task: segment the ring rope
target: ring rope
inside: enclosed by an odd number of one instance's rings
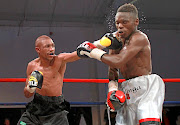
[[[83,83],[81,82],[85,83],[83,82],[90,83],[108,83],[109,81],[109,79],[75,79],[71,78],[71,79],[66,78],[62,80],[64,81],[62,82],[74,82]],[[25,82],[26,80],[26,78],[0,78],[0,82]],[[180,78],[164,78],[163,81],[166,82],[180,82]],[[119,79],[118,83],[119,82],[122,82],[126,80],[124,79]]]
[[[63,82],[71,82],[86,83],[84,82],[89,83],[108,83],[109,81],[109,79],[76,79],[70,78],[72,79],[65,79],[67,78],[63,79]],[[26,82],[26,78],[0,78],[0,82]],[[103,105],[106,103],[104,102],[70,102],[71,105]],[[20,103],[16,102],[18,103],[0,103],[0,105],[6,106],[9,105],[25,105],[28,103],[24,102],[18,102]],[[166,78],[162,80],[165,82],[180,82],[180,78]],[[165,101],[164,104],[180,104],[180,101]],[[126,80],[124,79],[119,79],[118,83],[119,82],[122,82]]]

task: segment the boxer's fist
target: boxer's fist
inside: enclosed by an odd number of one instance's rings
[[[94,42],[93,44],[99,48],[102,49],[106,48],[111,49],[121,49],[123,44],[122,43],[122,42],[117,39],[112,33],[107,33],[99,40]]]
[[[110,91],[107,96],[107,104],[111,111],[116,111],[120,108],[122,108],[120,107],[124,104],[125,100],[125,95],[122,91],[118,90],[113,90],[115,91]]]
[[[42,88],[43,78],[43,73],[40,71],[33,71],[31,74],[31,75],[28,82],[30,88],[35,87],[42,89],[40,88]]]
[[[33,71],[31,74],[31,75],[28,80],[27,90],[31,93],[33,93],[36,89],[37,88],[41,89],[42,88],[43,78],[43,73],[39,71]]]
[[[77,55],[81,58],[86,58],[90,57],[90,52],[95,48],[97,47],[95,46],[91,43],[87,41],[84,42],[77,47]]]
[[[77,55],[82,58],[87,58],[87,57],[96,59],[101,61],[101,58],[106,52],[97,48],[95,45],[87,41],[84,42],[77,47]]]

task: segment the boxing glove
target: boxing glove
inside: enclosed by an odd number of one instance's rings
[[[120,108],[121,108],[125,101],[125,95],[122,91],[118,90],[113,90],[115,91],[110,91],[107,96],[107,105],[110,109],[112,111],[116,111]]]
[[[111,49],[122,49],[122,45],[123,46],[122,42],[117,39],[112,33],[107,33],[99,40],[94,42],[93,44],[99,48],[102,49],[106,48]]]
[[[36,71],[36,70],[32,72],[30,77],[29,78],[27,87],[29,92],[32,93],[36,90],[36,88],[42,89],[40,88],[42,88],[43,78],[43,73],[40,71]]]
[[[101,58],[106,52],[97,48],[95,45],[87,41],[84,42],[77,47],[77,55],[81,58],[93,58],[97,59],[101,61]]]

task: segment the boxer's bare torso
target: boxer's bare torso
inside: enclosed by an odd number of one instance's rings
[[[43,82],[42,87],[41,89],[37,88],[36,89],[36,93],[39,93],[40,95],[47,96],[60,96],[62,93],[63,81],[64,75],[66,68],[66,63],[75,61],[79,59],[79,58],[77,55],[76,51],[71,53],[61,53],[58,55],[56,55],[54,54],[55,50],[54,44],[52,40],[50,39],[44,40],[39,44],[41,50],[37,50],[39,54],[39,57],[35,59],[28,63],[27,70],[27,74],[26,87],[28,84],[28,80],[32,72],[36,70],[41,71],[43,74]],[[24,88],[24,93],[26,97],[30,97],[35,93],[30,93],[27,91],[27,87]]]
[[[125,60],[126,63],[118,68],[120,68],[120,71],[124,78],[127,79],[139,76],[151,74],[152,69],[151,58],[151,51],[150,44],[146,36],[146,35],[139,31],[135,33],[134,33],[129,40],[124,41],[124,46],[122,50],[121,49],[122,53],[128,49],[129,49],[129,51],[133,50],[134,56],[132,54],[132,58],[130,55],[129,59]],[[138,39],[142,39],[142,43],[138,43]],[[135,46],[132,46],[132,44],[135,44]],[[136,45],[138,44],[143,44],[141,45]],[[136,43],[132,43],[132,42],[136,42]]]

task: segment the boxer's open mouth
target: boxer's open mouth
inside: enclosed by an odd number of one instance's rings
[[[54,53],[50,53],[49,55],[54,55]]]

